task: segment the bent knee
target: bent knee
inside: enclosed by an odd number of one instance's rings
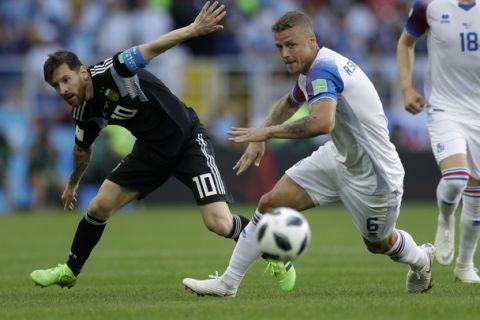
[[[205,225],[209,231],[213,232],[221,236],[225,237],[229,235],[231,231],[233,222],[231,217],[228,219],[227,217],[223,217],[221,218],[208,221],[205,221]]]
[[[373,244],[369,243],[371,244],[366,244],[368,251],[375,254],[382,254],[389,251],[382,246],[377,244]]]
[[[270,211],[278,206],[275,202],[271,192],[269,192],[265,194],[261,196],[261,197],[258,204],[258,210],[263,213],[270,212]]]
[[[369,252],[376,254],[383,254],[387,252],[391,247],[391,242],[390,238],[389,238],[382,241],[376,242],[371,242],[367,240],[364,239],[364,242]]]
[[[459,194],[461,194],[465,188],[466,188],[468,183],[468,179],[463,179],[465,180],[459,179],[454,179],[448,180],[444,178],[443,177],[442,182],[445,186],[445,187],[448,191],[448,193]],[[465,174],[465,176],[467,176],[468,177],[469,176]]]
[[[115,208],[114,208],[107,202],[97,198],[94,198],[90,203],[88,207],[88,213],[93,217],[99,220],[105,221],[109,219],[113,214],[115,212]]]

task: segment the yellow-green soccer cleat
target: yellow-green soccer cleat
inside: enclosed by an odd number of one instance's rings
[[[60,264],[57,266],[52,268],[46,269],[42,269],[33,271],[30,275],[31,278],[36,285],[43,287],[47,287],[53,285],[58,285],[63,288],[64,287],[70,288],[74,286],[76,282],[76,277],[71,270],[66,264]]]
[[[295,287],[296,275],[295,269],[290,261],[286,262],[277,261],[269,259],[267,264],[266,273],[268,270],[270,274],[276,278],[280,287],[282,291],[287,292],[291,291]]]

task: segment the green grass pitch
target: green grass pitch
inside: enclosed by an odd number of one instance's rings
[[[128,213],[119,213],[110,220],[102,239],[92,254],[74,288],[70,289],[35,287],[29,278],[29,273],[36,268],[50,267],[65,261],[75,229],[80,218],[80,213],[54,212],[23,213],[0,216],[0,319],[16,320],[25,319],[210,319],[390,319],[476,319],[479,311],[480,285],[468,285],[453,281],[453,266],[444,267],[435,263],[433,267],[434,287],[430,293],[413,295],[405,293],[405,280],[407,266],[393,262],[384,256],[370,254],[365,248],[359,234],[354,228],[349,216],[341,206],[330,206],[309,210],[306,214],[312,229],[312,242],[306,254],[295,262],[297,273],[297,285],[294,291],[288,294],[280,292],[273,278],[264,273],[265,262],[259,259],[247,274],[235,299],[222,299],[210,297],[199,297],[184,289],[181,282],[184,277],[204,278],[218,270],[221,274],[227,265],[234,242],[217,236],[207,231],[195,207],[164,206],[155,208],[137,208]],[[436,223],[436,205],[405,202],[397,226],[409,231],[419,243],[433,240]],[[254,206],[235,205],[232,211],[251,217]]]

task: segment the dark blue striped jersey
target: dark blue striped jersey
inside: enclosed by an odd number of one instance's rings
[[[194,110],[188,107],[181,101],[155,76],[146,70],[142,69],[133,74],[121,61],[118,54],[88,68],[90,74],[92,78],[94,90],[94,98],[73,109],[72,114],[76,126],[75,141],[77,145],[83,148],[88,148],[95,140],[102,128],[110,124],[119,125],[129,130],[137,139],[141,143],[149,144],[160,153],[171,157],[176,155],[184,143],[192,138],[194,129],[198,122],[198,118]]]

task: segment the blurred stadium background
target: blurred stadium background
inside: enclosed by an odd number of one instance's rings
[[[369,75],[379,91],[388,117],[392,140],[401,154],[406,170],[405,199],[433,200],[439,174],[430,151],[424,113],[413,117],[404,111],[398,85],[395,57],[396,43],[413,0],[223,0],[228,9],[223,31],[187,42],[158,57],[147,67],[165,82],[175,93],[196,110],[216,141],[217,163],[221,168],[227,182],[238,202],[255,203],[262,194],[270,189],[286,168],[325,142],[322,137],[305,141],[272,141],[259,169],[251,169],[242,176],[236,177],[231,169],[244,147],[231,145],[226,138],[226,130],[233,125],[257,126],[274,102],[292,87],[294,79],[286,73],[276,54],[270,27],[274,20],[286,11],[297,9],[308,13],[313,19],[320,44],[341,52],[356,61]],[[23,209],[60,207],[60,195],[71,168],[71,151],[74,135],[69,109],[43,81],[43,63],[48,53],[60,48],[74,51],[87,66],[130,46],[151,40],[174,28],[184,26],[192,21],[205,0],[1,0],[0,8],[0,213]],[[80,209],[86,206],[100,183],[121,157],[128,153],[134,140],[129,133],[118,127],[108,127],[96,142],[93,160],[83,180],[80,196]],[[190,193],[177,183],[172,181],[142,201],[145,205],[163,203],[192,201]],[[418,89],[422,91],[426,49],[425,43],[423,39],[418,43],[414,78]]]

